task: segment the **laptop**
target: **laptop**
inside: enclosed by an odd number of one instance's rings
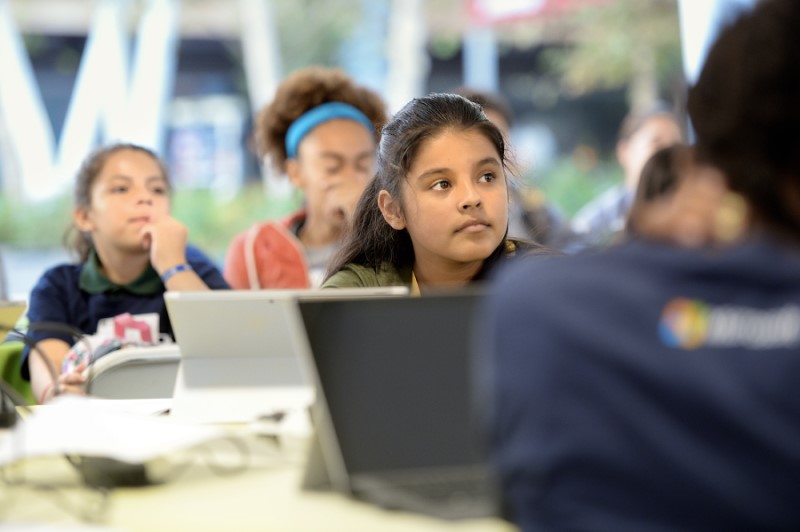
[[[306,330],[313,377],[316,381],[317,399],[311,410],[315,433],[302,485],[307,489],[331,487],[387,508],[401,509],[452,520],[499,515],[495,485],[480,444],[475,416],[472,408],[470,343],[473,317],[480,295],[469,293],[397,299],[380,298],[363,301],[299,301],[299,307]]]
[[[85,374],[87,378],[86,393],[91,396],[112,399],[163,399],[172,398],[180,360],[180,352],[177,344],[169,343],[163,343],[152,346],[130,346],[110,352],[97,359],[86,369]]]
[[[180,362],[175,382],[170,416],[184,421],[202,423],[234,423],[249,422],[292,410],[307,408],[314,399],[314,390],[300,354],[298,340],[305,335],[296,307],[298,299],[339,298],[362,299],[379,295],[396,297],[409,294],[406,287],[293,290],[219,290],[196,292],[165,292],[165,302],[180,353]]]

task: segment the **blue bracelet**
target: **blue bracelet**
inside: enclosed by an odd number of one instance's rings
[[[194,271],[191,265],[187,263],[183,263],[175,266],[168,269],[160,276],[163,283],[165,283],[172,277],[176,274],[185,271]]]

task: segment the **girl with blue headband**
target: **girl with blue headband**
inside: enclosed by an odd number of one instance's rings
[[[317,67],[310,67],[293,73],[279,86],[274,99],[257,115],[254,134],[259,155],[269,158],[274,168],[288,177],[296,188],[304,193],[303,209],[282,220],[258,222],[234,238],[225,259],[224,276],[234,289],[303,288],[319,286],[330,258],[338,247],[361,193],[374,174],[377,143],[380,130],[387,117],[384,103],[377,93],[357,84],[340,70]]]

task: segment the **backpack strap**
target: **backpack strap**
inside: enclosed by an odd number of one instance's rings
[[[244,247],[244,253],[245,265],[248,281],[249,288],[256,290],[261,288],[256,265],[255,254],[255,245],[256,239],[262,227],[262,223],[258,223],[252,225],[248,230],[245,236]]]

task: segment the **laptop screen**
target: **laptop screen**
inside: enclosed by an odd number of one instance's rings
[[[312,401],[314,393],[305,365],[306,360],[301,352],[305,343],[305,333],[297,307],[297,299],[324,299],[334,297],[365,298],[380,294],[397,297],[407,294],[407,289],[354,289],[347,290],[294,290],[167,292],[164,297],[180,352],[181,360],[175,382],[171,415],[184,420],[196,422],[232,422],[251,421],[262,415],[305,407]]]
[[[470,406],[470,345],[472,316],[478,297],[473,293],[419,298],[324,301],[301,301],[300,306],[318,376],[347,472],[351,476],[360,473],[470,465],[484,462],[479,451],[477,433]]]

